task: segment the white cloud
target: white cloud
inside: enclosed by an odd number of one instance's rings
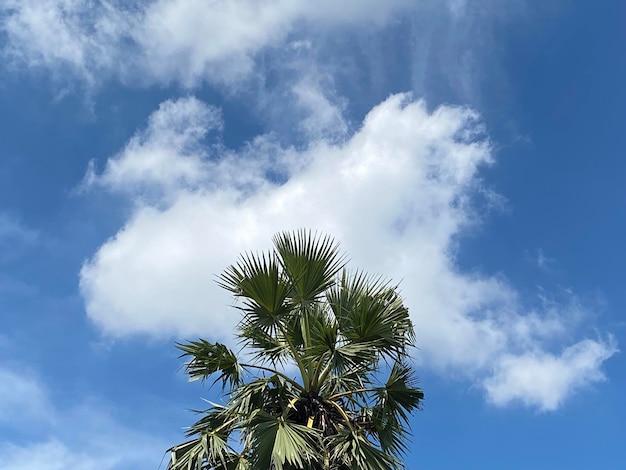
[[[147,178],[149,183],[160,183],[164,197],[153,205],[137,198],[135,211],[124,227],[84,264],[79,281],[89,317],[108,335],[146,333],[157,336],[205,337],[230,340],[239,313],[228,306],[230,298],[216,287],[213,279],[243,251],[267,248],[274,232],[303,227],[322,230],[338,238],[353,261],[351,265],[402,280],[402,288],[417,328],[420,362],[440,372],[467,378],[483,388],[492,402],[503,405],[519,398],[512,387],[534,377],[532,368],[526,367],[532,357],[538,365],[534,397],[522,403],[545,410],[553,409],[575,389],[602,380],[601,364],[617,350],[611,340],[571,339],[581,321],[570,319],[588,315],[571,294],[571,302],[557,303],[545,301],[535,310],[527,311],[513,286],[501,278],[460,272],[455,265],[456,240],[465,229],[478,221],[471,202],[473,193],[480,188],[479,169],[493,160],[490,147],[476,113],[461,107],[441,107],[429,113],[422,101],[412,101],[408,95],[394,95],[372,110],[357,133],[339,144],[318,139],[306,150],[282,149],[266,136],[257,137],[239,154],[223,149],[208,159],[199,151],[192,154],[171,153],[170,168],[177,169],[181,161],[192,160],[198,179],[192,188],[179,178],[163,179]],[[144,165],[161,168],[161,162],[133,152],[123,152],[109,160],[103,176],[93,175],[93,181],[118,191],[122,182],[131,190],[141,183],[142,175],[153,175]],[[164,105],[156,113],[164,121],[185,111],[196,117],[201,105],[188,106],[190,98]],[[110,176],[110,167],[134,168],[135,157],[145,170],[121,181]],[[141,148],[158,150],[158,133],[150,133],[150,123],[142,138]],[[202,131],[190,134],[190,147],[201,148]],[[561,379],[544,380],[546,367],[560,371]],[[208,127],[214,126],[209,115]]]
[[[170,315],[173,308],[201,321],[211,289],[203,287],[243,250],[267,245],[273,232],[280,228],[307,226],[326,228],[346,242],[354,237],[352,255],[369,253],[375,243],[407,240],[417,221],[423,232],[415,235],[443,246],[465,219],[458,196],[472,180],[477,164],[489,160],[488,147],[480,143],[466,143],[476,130],[469,128],[475,115],[460,108],[442,109],[429,117],[422,102],[407,104],[404,96],[395,96],[371,113],[361,131],[345,144],[331,146],[321,143],[308,151],[282,155],[281,164],[289,158],[293,174],[284,186],[267,179],[253,187],[237,187],[235,183],[244,173],[249,180],[260,181],[276,163],[263,155],[263,151],[278,152],[276,147],[264,148],[255,143],[240,162],[235,155],[225,155],[221,172],[210,171],[213,178],[202,192],[183,189],[168,195],[175,202],[163,211],[153,207],[141,207],[124,230],[101,249],[92,263],[85,265],[81,282],[89,300],[89,313],[98,321],[109,325],[118,314],[121,321],[128,319],[151,325],[160,317],[156,312],[165,311],[163,319],[184,334],[192,333],[197,327],[188,328],[183,322],[178,325]],[[132,275],[135,280],[119,298],[105,283],[121,281],[118,262],[127,259],[137,274],[149,263],[152,273],[171,287],[153,292],[152,278]],[[148,316],[143,316],[144,301],[152,299]],[[183,284],[190,291],[181,297],[174,294]],[[96,306],[102,299],[114,304]],[[203,293],[200,302],[191,292]],[[206,161],[207,167],[213,169],[215,163]],[[166,219],[163,229],[156,228]],[[436,246],[435,255],[444,247]],[[224,327],[229,331],[233,321]],[[379,259],[372,267],[381,266]],[[108,290],[114,295],[101,295]],[[137,306],[127,310],[137,300]]]
[[[127,2],[114,1],[52,0],[6,0],[0,7],[1,27],[7,38],[5,52],[15,63],[48,70],[57,76],[67,72],[91,85],[103,77],[116,76],[124,81],[169,83],[175,81],[187,86],[193,86],[205,80],[212,82],[230,82],[246,76],[254,67],[255,55],[265,47],[277,44],[296,28],[304,24],[330,28],[361,24],[369,27],[386,23],[394,12],[411,2],[404,0],[373,1],[351,0],[340,2],[324,0],[313,3],[303,0],[260,1],[256,0],[220,0],[209,2],[198,0],[162,0]]]
[[[307,72],[302,74],[303,78],[292,87],[292,92],[299,107],[305,111],[306,117],[300,122],[300,127],[309,140],[316,140],[324,138],[335,140],[344,138],[349,129],[344,119],[341,100],[332,93],[332,78],[316,72],[314,65],[309,65]]]
[[[77,470],[86,470],[111,469],[115,468],[115,458],[111,457],[95,456],[79,452],[74,453],[61,443],[55,440],[49,440],[49,441],[22,446],[12,445],[0,445],[3,457],[3,467],[7,470],[39,470],[45,468],[51,470],[64,470],[69,468]]]
[[[124,35],[133,29],[134,16],[116,8],[113,4],[106,2],[89,2],[81,0],[5,0],[0,7],[1,27],[7,38],[4,51],[7,57],[16,63],[25,65],[32,68],[44,68],[57,77],[68,72],[92,86],[101,74],[109,74],[110,69],[124,66],[119,56],[121,49]]]
[[[19,421],[22,425],[27,426],[36,422],[41,426],[48,422],[53,418],[50,412],[50,405],[46,394],[36,379],[23,371],[20,373],[10,369],[0,367],[0,424],[4,424]]]
[[[38,441],[19,443],[0,441],[0,452],[3,470],[40,470],[44,468],[51,470],[122,470],[126,469],[141,470],[151,470],[155,469],[168,444],[148,436],[133,432],[118,426],[112,428],[108,427],[109,423],[103,422],[105,428],[87,432],[79,427],[74,427],[73,432],[82,431],[84,440],[77,442],[65,442],[53,437]],[[67,422],[66,425],[82,426],[91,419],[89,415],[82,417],[81,421]]]
[[[155,469],[168,443],[158,438],[117,423],[111,417],[110,408],[103,403],[91,401],[83,397],[68,408],[59,408],[52,400],[45,386],[23,367],[17,368],[0,367],[0,428],[0,452],[3,470],[39,470],[43,468],[54,470],[60,469],[93,470]],[[28,440],[20,437],[28,429]]]
[[[517,401],[529,406],[534,406],[543,411],[551,411],[557,409],[570,394],[591,383],[604,380],[605,376],[600,371],[601,364],[618,351],[614,341],[611,337],[605,344],[590,340],[585,340],[565,349],[559,355],[538,351],[532,351],[518,355],[505,355],[499,360],[494,375],[484,383],[490,399],[495,404],[501,406]]]
[[[192,187],[207,176],[204,173],[204,159],[208,156],[201,144],[202,140],[210,130],[221,129],[221,117],[218,109],[208,106],[191,96],[177,101],[168,100],[160,105],[159,109],[150,116],[147,129],[136,134],[119,155],[109,160],[102,176],[97,178],[91,168],[86,178],[86,185],[97,183],[120,189],[134,188],[139,189],[162,188],[166,191],[174,187],[185,185]]]
[[[9,242],[14,246],[16,242],[19,243],[26,243],[26,244],[34,242],[38,237],[38,233],[35,231],[25,226],[15,217],[7,213],[0,211],[0,248],[3,248],[3,244]]]

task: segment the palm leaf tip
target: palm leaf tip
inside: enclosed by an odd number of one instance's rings
[[[336,276],[346,264],[346,258],[340,252],[339,245],[330,237],[302,229],[294,233],[288,232],[283,232],[276,235],[273,240],[275,249],[279,257],[285,273],[290,280],[300,301],[313,301],[334,283]]]

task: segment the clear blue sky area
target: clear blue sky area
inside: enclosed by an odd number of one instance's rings
[[[626,469],[623,440],[626,433],[626,363],[620,350],[626,342],[626,256],[625,121],[626,93],[626,3],[620,1],[366,0],[329,1],[175,0],[92,2],[77,0],[6,0],[0,4],[0,429],[0,469],[156,470],[167,447],[183,439],[183,428],[195,419],[189,410],[220,399],[219,390],[186,381],[174,342],[201,337],[236,345],[231,333],[239,314],[213,280],[241,251],[268,249],[273,232],[304,227],[329,233],[338,240],[354,266],[399,280],[417,332],[416,366],[426,395],[424,409],[411,418],[413,437],[406,459],[407,469]]]

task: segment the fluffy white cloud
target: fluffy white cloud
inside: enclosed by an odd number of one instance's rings
[[[415,322],[422,364],[439,371],[470,379],[485,390],[492,403],[504,404],[517,400],[544,410],[554,409],[575,389],[602,379],[601,364],[617,350],[612,341],[586,339],[574,344],[565,343],[576,331],[577,319],[587,315],[572,295],[572,303],[545,303],[536,310],[526,312],[516,290],[502,278],[460,272],[455,264],[455,241],[465,228],[477,222],[471,200],[480,187],[479,168],[493,161],[490,146],[475,112],[461,107],[441,107],[430,113],[422,101],[414,101],[407,95],[395,95],[373,109],[355,134],[339,144],[317,139],[307,150],[282,149],[267,137],[258,137],[238,154],[215,147],[200,152],[203,131],[192,132],[179,140],[167,137],[169,167],[175,177],[182,162],[194,169],[197,178],[191,187],[185,178],[152,178],[163,170],[162,160],[148,158],[148,153],[124,151],[110,159],[102,176],[92,175],[91,182],[115,190],[136,191],[145,182],[161,184],[161,198],[152,204],[136,197],[134,213],[125,226],[82,266],[80,285],[89,317],[109,335],[146,333],[157,336],[200,336],[229,340],[238,314],[212,280],[243,251],[267,248],[274,232],[305,227],[335,235],[351,258],[353,266],[402,280],[401,286]],[[157,152],[159,133],[151,131],[154,122],[168,122],[171,129],[184,129],[180,122],[194,122],[192,128],[201,125],[198,116],[208,117],[208,127],[214,127],[214,114],[197,111],[211,109],[190,98],[163,104],[140,134],[141,147]],[[533,379],[535,389],[522,398],[517,388],[528,390]],[[113,177],[113,168],[124,169],[115,174],[133,175],[122,178]],[[192,154],[180,151],[184,145],[197,149]],[[135,157],[143,170],[136,172]]]
[[[303,0],[220,0],[209,2],[201,0],[160,0],[127,2],[115,1],[110,2],[75,0],[7,0],[0,5],[1,26],[7,38],[5,53],[16,62],[31,67],[42,67],[57,75],[68,72],[92,85],[100,76],[115,75],[124,80],[167,83],[177,81],[187,86],[192,86],[204,80],[215,82],[230,82],[248,74],[254,68],[254,55],[267,46],[275,45],[301,24],[314,24],[329,28],[357,24],[368,26],[382,25],[402,6],[411,3],[407,0],[389,0],[382,2],[371,0],[351,0],[340,2],[324,0],[313,3]]]
[[[91,168],[86,178],[86,185],[98,183],[124,190],[129,188],[149,190],[161,188],[166,191],[182,185],[193,186],[206,177],[204,160],[207,156],[205,150],[200,144],[209,131],[221,128],[221,118],[219,110],[209,106],[192,97],[175,101],[168,101],[161,104],[158,110],[151,115],[146,130],[135,135],[119,155],[108,161],[104,173],[101,177],[96,177]]]
[[[600,371],[601,364],[617,351],[616,344],[610,339],[604,344],[590,340],[584,340],[563,350],[560,355],[540,351],[532,351],[517,355],[504,355],[497,364],[494,375],[485,381],[485,387],[492,402],[500,406],[519,401],[525,405],[538,407],[541,411],[551,411],[557,409],[570,394],[592,382],[604,380],[604,376]]]

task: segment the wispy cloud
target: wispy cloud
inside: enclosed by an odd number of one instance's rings
[[[72,469],[83,470],[116,470],[128,468],[151,470],[155,469],[163,452],[167,447],[167,442],[158,438],[156,433],[152,435],[118,423],[111,417],[109,405],[82,397],[70,407],[59,407],[53,401],[45,385],[22,366],[0,367],[0,454],[2,458],[2,468],[8,470]]]
[[[461,272],[455,264],[456,238],[481,220],[472,202],[475,191],[482,191],[479,170],[493,161],[490,145],[476,113],[463,107],[441,107],[429,113],[424,103],[405,95],[393,96],[370,111],[359,130],[340,142],[314,139],[304,150],[281,147],[265,135],[252,140],[240,154],[224,149],[207,159],[208,150],[191,155],[174,150],[169,167],[175,169],[189,158],[198,178],[194,187],[177,178],[165,181],[155,180],[145,169],[122,181],[111,177],[110,168],[136,168],[134,161],[160,168],[160,159],[145,160],[142,153],[123,152],[110,158],[103,175],[94,175],[93,182],[112,190],[134,194],[135,213],[115,236],[106,242],[82,268],[80,285],[89,317],[109,335],[145,333],[163,337],[204,334],[213,339],[229,339],[238,314],[227,307],[230,299],[213,284],[214,276],[235,260],[239,252],[266,248],[274,231],[305,227],[321,230],[338,238],[356,266],[400,280],[416,326],[420,350],[417,360],[444,375],[462,376],[484,389],[490,402],[502,405],[518,401],[545,411],[556,408],[576,389],[603,379],[601,364],[617,351],[611,337],[571,339],[579,333],[580,322],[571,322],[572,314],[588,316],[588,312],[575,301],[540,303],[534,310],[527,307],[528,302],[503,277]],[[153,116],[177,129],[176,119],[192,119],[203,106],[190,97],[162,105]],[[141,186],[145,182],[160,184],[164,196],[152,204],[132,191]],[[158,154],[157,133],[151,133],[149,124],[142,144]],[[536,391],[524,398],[513,388],[535,378]],[[203,132],[197,132],[192,148],[201,147]],[[207,118],[207,130],[215,125]]]
[[[25,243],[28,244],[36,241],[38,237],[38,233],[22,224],[17,217],[11,215],[5,212],[0,212],[0,249],[7,243],[21,244]]]
[[[411,3],[406,0],[390,0],[385,2],[352,0],[341,2],[326,0],[315,2],[283,0],[267,3],[250,0],[220,0],[212,2],[189,0],[163,0],[123,2],[86,2],[79,0],[7,0],[0,7],[2,29],[6,38],[5,55],[17,66],[44,69],[59,79],[64,75],[82,81],[90,87],[106,77],[139,83],[164,83],[177,82],[189,88],[205,81],[216,83],[230,83],[248,75],[254,69],[255,55],[264,48],[280,42],[300,24],[315,24],[330,28],[362,24],[372,27],[384,25],[399,9]]]
[[[15,66],[46,70],[56,79],[68,84],[75,79],[82,81],[88,86],[94,86],[99,79],[115,73],[123,74],[124,64],[120,56],[123,40],[133,28],[136,18],[131,11],[125,11],[116,7],[114,3],[102,2],[86,2],[79,0],[6,0],[0,7],[1,28],[6,39],[4,53],[7,62]]]
[[[549,270],[554,265],[555,261],[554,259],[547,257],[542,249],[538,249],[536,255],[536,263],[538,267],[545,270]]]
[[[54,419],[46,392],[35,377],[23,370],[19,372],[8,368],[0,368],[0,424],[6,425],[16,423],[21,426],[28,427],[35,423],[42,427],[48,424]]]
[[[71,89],[81,86],[90,90],[112,80],[134,87],[176,84],[190,90],[207,83],[238,90],[253,85],[245,82],[260,73],[265,87],[276,79],[276,69],[265,70],[266,57],[280,58],[286,44],[307,44],[314,49],[330,49],[324,56],[340,70],[355,64],[355,48],[363,47],[363,60],[370,65],[358,65],[365,82],[390,81],[397,74],[407,74],[411,79],[404,86],[433,102],[459,102],[479,105],[483,101],[487,79],[490,91],[502,86],[498,97],[504,99],[507,95],[503,69],[499,65],[498,39],[494,32],[507,23],[530,15],[523,0],[494,1],[424,0],[388,0],[384,2],[366,0],[330,1],[281,0],[270,3],[247,0],[221,0],[210,2],[191,0],[102,1],[90,2],[79,0],[7,0],[0,7],[0,28],[5,38],[3,51],[7,64],[19,70],[45,71],[55,82]],[[390,49],[379,43],[373,49],[369,40],[400,21],[408,25],[403,46],[409,54],[398,54],[396,42]],[[294,90],[303,104],[315,97],[317,107],[328,91],[311,94],[311,80]],[[337,54],[335,41],[326,44],[325,38],[352,38],[351,46]],[[352,87],[367,88],[376,84],[353,83]],[[387,72],[391,62],[394,66],[394,75]],[[335,119],[329,107],[328,118]],[[273,65],[285,66],[276,60]]]
[[[20,257],[26,249],[31,248],[40,241],[40,236],[39,232],[23,224],[18,217],[6,212],[0,211],[0,292],[30,292],[32,289],[28,284],[3,271],[8,263]]]
[[[488,95],[499,100],[510,100],[508,83],[501,62],[502,49],[497,33],[500,28],[526,21],[533,16],[529,7],[530,2],[519,0],[496,1],[492,0],[469,1],[463,0],[452,0],[447,2],[433,1],[418,2],[412,21],[410,40],[410,62],[412,89],[420,95],[437,102],[452,100],[474,106],[484,105]]]

